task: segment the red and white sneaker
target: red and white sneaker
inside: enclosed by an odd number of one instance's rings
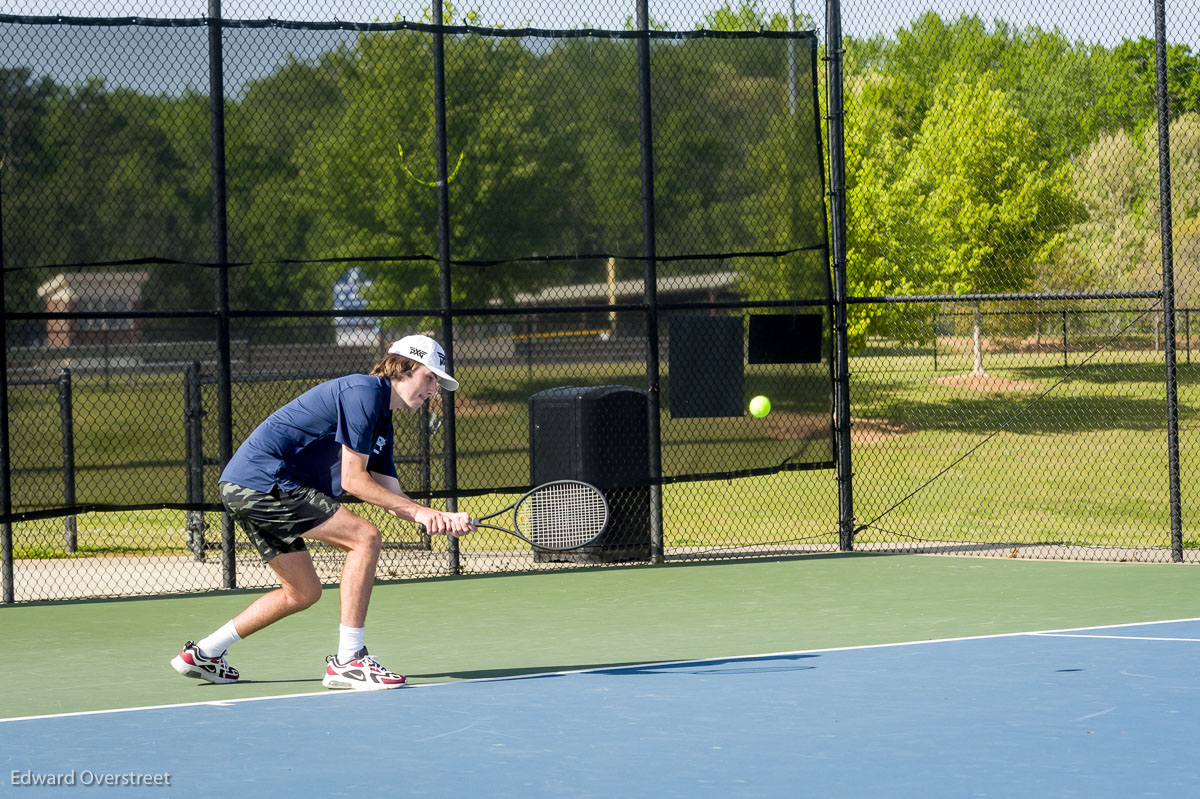
[[[188,641],[178,655],[172,659],[171,664],[177,672],[185,676],[203,680],[217,684],[224,684],[236,682],[239,678],[239,672],[231,666],[226,660],[223,653],[215,658],[210,658],[202,654],[194,642]]]
[[[349,662],[344,663],[338,660],[336,655],[327,656],[327,669],[322,682],[325,687],[332,689],[375,690],[399,688],[405,684],[406,678],[402,675],[386,670],[363,646]]]

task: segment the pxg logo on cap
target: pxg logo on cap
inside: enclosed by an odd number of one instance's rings
[[[429,357],[429,353],[415,346],[411,346],[409,350],[409,355],[414,359],[425,363]],[[446,359],[444,353],[439,347],[433,354],[437,359],[439,367],[445,368]]]
[[[450,391],[456,390],[460,384],[445,370],[447,360],[443,348],[432,338],[422,335],[411,335],[398,340],[390,346],[388,352],[405,356],[426,366],[438,377],[440,386]]]

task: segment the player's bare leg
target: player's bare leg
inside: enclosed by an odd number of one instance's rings
[[[233,619],[239,637],[244,638],[281,619],[310,607],[320,599],[322,587],[308,551],[281,553],[267,562],[280,581],[281,587],[261,596]]]
[[[259,597],[232,620],[235,640],[240,640],[287,616],[311,606],[320,598],[322,588],[308,551],[277,554],[267,563],[280,579],[281,587]],[[194,641],[189,641],[171,663],[180,674],[214,683],[235,683],[241,675],[226,660],[224,650],[207,655]]]
[[[343,507],[334,516],[304,536],[342,548],[347,552],[340,585],[341,610],[340,615],[344,634],[356,633],[360,644],[381,547],[381,535],[374,525]],[[322,684],[331,689],[371,690],[397,688],[405,685],[406,677],[385,668],[362,645],[350,655],[344,643],[338,648],[347,650],[341,655],[329,655]]]
[[[340,623],[349,627],[363,627],[375,578],[375,573],[381,549],[381,534],[375,526],[342,506],[331,518],[304,535],[307,539],[318,540],[347,551],[340,584]]]

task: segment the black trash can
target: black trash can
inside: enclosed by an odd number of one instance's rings
[[[603,490],[610,507],[610,522],[604,534],[591,546],[568,552],[535,552],[535,561],[602,563],[651,559],[649,467],[649,392],[626,386],[610,385],[590,387],[561,387],[534,393],[530,398],[530,426],[531,482],[535,485],[559,479],[583,480]]]

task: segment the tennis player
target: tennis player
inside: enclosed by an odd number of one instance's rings
[[[256,599],[243,611],[207,637],[186,644],[171,664],[180,674],[214,683],[234,683],[240,675],[224,658],[230,645],[289,615],[308,608],[320,598],[323,589],[304,539],[324,542],[347,552],[340,583],[340,633],[337,653],[327,656],[323,685],[335,689],[385,689],[403,686],[406,678],[383,667],[364,646],[364,625],[381,545],[381,534],[375,526],[333,499],[347,493],[387,511],[392,516],[422,524],[430,534],[460,535],[475,530],[468,514],[443,512],[415,503],[400,488],[393,459],[392,409],[417,410],[441,388],[453,392],[460,385],[446,370],[445,352],[437,342],[424,335],[409,335],[394,343],[367,375],[356,374],[328,381],[312,388],[270,415],[240,446],[220,476],[219,489],[223,505],[244,530],[278,578],[282,586]]]

